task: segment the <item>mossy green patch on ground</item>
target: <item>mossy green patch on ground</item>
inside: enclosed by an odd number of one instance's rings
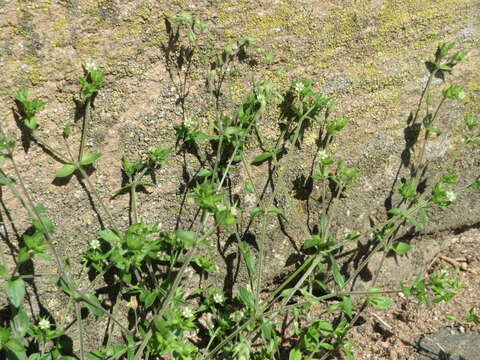
[[[50,8],[52,4],[52,0],[16,0],[17,6],[22,7],[26,9],[46,9]]]

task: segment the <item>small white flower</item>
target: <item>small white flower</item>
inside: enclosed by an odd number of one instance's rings
[[[100,244],[99,240],[95,239],[90,242],[90,246],[93,250],[97,250],[100,249]]]
[[[88,62],[86,63],[85,64],[85,70],[89,71],[93,71],[98,70],[98,69],[95,63],[93,62]]]
[[[186,318],[190,318],[194,316],[192,309],[189,307],[185,307],[182,311],[182,316]]]
[[[232,215],[233,216],[237,216],[239,213],[239,211],[237,207],[236,206],[232,206],[230,209],[230,211]]]
[[[265,96],[262,94],[257,94],[257,100],[260,102],[265,102]]]
[[[300,92],[302,92],[304,90],[305,86],[302,82],[297,82],[294,86],[294,90],[299,93]]]
[[[213,301],[218,304],[219,304],[223,303],[225,299],[223,295],[224,294],[218,293],[216,293],[213,297]]]
[[[41,318],[38,324],[39,328],[42,330],[48,330],[50,327],[50,322],[49,320],[45,318]]]
[[[243,318],[245,314],[243,310],[238,310],[230,314],[229,318],[233,321],[238,322],[243,319]]]
[[[220,204],[218,205],[217,206],[217,210],[220,212],[227,210],[227,208],[224,204]]]
[[[190,128],[194,125],[194,121],[190,118],[188,118],[188,117],[184,119],[184,125],[185,127]]]
[[[450,202],[452,202],[456,200],[456,194],[452,191],[447,191],[446,194],[446,199]]]
[[[325,149],[322,149],[318,151],[317,154],[321,161],[322,159],[322,161],[328,158],[328,155]]]

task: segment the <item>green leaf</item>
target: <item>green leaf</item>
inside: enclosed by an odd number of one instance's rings
[[[66,281],[61,277],[60,277],[57,284],[63,292],[64,292],[68,295],[73,297],[73,292],[72,290]]]
[[[355,358],[353,354],[350,350],[346,349],[342,349],[341,351],[343,352],[347,359],[348,360],[355,360]]]
[[[7,283],[7,294],[10,302],[14,307],[19,308],[23,305],[24,298],[25,294],[25,285],[24,281],[20,278],[18,278],[14,280],[9,280]]]
[[[17,91],[15,99],[22,103],[22,104],[28,100],[28,90],[27,88],[23,88],[22,90]]]
[[[479,124],[477,120],[471,116],[469,115],[465,115],[464,120],[465,125],[466,125],[469,131],[473,130],[479,126]]]
[[[466,96],[466,95],[462,87],[460,86],[455,85],[451,85],[450,87],[443,91],[442,92],[443,96],[448,99],[458,99],[463,100]]]
[[[250,181],[246,181],[245,184],[245,190],[250,193],[254,193],[255,191],[253,183]]]
[[[129,250],[139,250],[143,247],[144,239],[140,236],[136,234],[131,232],[127,232],[124,238],[126,243]]]
[[[394,303],[391,299],[386,297],[379,294],[373,294],[367,298],[367,304],[374,307],[381,309],[385,309],[389,307]],[[371,288],[370,290],[369,288],[369,292],[375,292],[379,290],[375,288]]]
[[[474,189],[475,190],[479,190],[480,188],[480,176],[477,176],[477,177],[474,182],[469,185],[468,184],[468,188]]]
[[[113,246],[118,245],[121,243],[121,239],[119,235],[113,230],[109,229],[107,229],[100,231],[99,234],[102,239],[106,241]]]
[[[36,118],[33,116],[32,116],[24,119],[24,122],[25,126],[31,130],[35,130],[37,128],[38,124]]]
[[[255,301],[253,296],[249,290],[242,286],[240,286],[239,291],[239,298],[242,303],[248,308],[246,309],[253,310],[255,307]]]
[[[253,208],[250,212],[250,217],[253,218],[260,213],[264,212],[263,211],[260,207],[257,207]]]
[[[300,350],[295,348],[293,349],[291,349],[289,353],[289,360],[302,360],[302,354]]]
[[[333,277],[336,283],[342,288],[345,283],[345,281],[342,275],[334,257],[330,252],[328,255],[330,262],[332,266],[332,271]]]
[[[14,330],[15,336],[15,337],[19,338],[23,338],[29,328],[29,318],[26,312],[23,307],[19,309],[17,313],[14,317],[12,322],[13,324],[14,325],[10,327]]]
[[[433,127],[429,127],[427,128],[426,129],[427,133],[432,133],[438,136],[440,136],[442,134],[442,130],[438,129],[440,128]]]
[[[444,314],[445,318],[448,320],[452,321],[456,321],[457,319],[455,315],[453,314]]]
[[[346,315],[351,319],[352,317],[352,313],[354,306],[354,304],[349,296],[345,296],[342,298],[342,302],[341,306],[342,312]]]
[[[25,349],[21,342],[19,340],[12,338],[10,338],[8,342],[5,345],[8,349],[15,353],[24,353],[25,351]]]
[[[0,178],[0,186],[3,186],[11,184],[15,182],[16,181],[12,178],[7,176],[3,176],[1,177]]]
[[[451,60],[457,62],[463,61],[463,59],[469,54],[466,52],[460,51],[451,56]]]
[[[72,164],[66,164],[56,172],[55,177],[56,178],[60,178],[70,176],[76,169],[76,167]]]
[[[95,315],[100,317],[103,313],[100,302],[97,297],[93,294],[87,292],[82,295],[82,299],[89,311],[90,311]]]
[[[333,350],[335,349],[334,346],[328,343],[322,342],[321,343],[320,341],[319,346],[322,348],[326,350]]]
[[[269,213],[281,216],[283,218],[286,220],[285,216],[282,210],[276,207],[272,206],[267,209],[267,213]]]
[[[411,246],[409,244],[402,242],[398,242],[392,246],[392,250],[399,255],[401,255],[405,254],[411,250]]]
[[[443,175],[441,180],[443,183],[450,184],[456,184],[458,181],[458,177],[456,173],[454,172],[448,172],[447,174]]]
[[[255,157],[254,160],[250,163],[253,165],[259,165],[265,161],[273,157],[273,153],[269,151],[266,152],[263,152],[263,153]]]
[[[105,358],[104,354],[100,351],[98,350],[94,350],[86,354],[86,359],[89,360],[104,360]]]
[[[467,318],[466,319],[467,322],[478,323],[479,323],[480,319],[478,315],[475,314],[475,310],[473,307],[469,309]]]
[[[328,322],[323,320],[320,320],[314,325],[318,326],[319,329],[323,331],[331,333],[334,331],[332,326],[333,325]]]
[[[209,170],[207,169],[203,169],[199,171],[196,176],[197,177],[199,178],[211,176],[212,174],[213,173]]]
[[[406,181],[400,186],[399,191],[403,198],[412,200],[416,198],[416,184],[414,178],[410,180]]]
[[[248,245],[244,242],[239,243],[239,247],[247,267],[249,274],[253,274],[255,270],[256,265],[256,261],[254,256],[250,253]]]
[[[8,340],[10,336],[11,330],[8,328],[6,328],[0,327],[0,346],[8,341]]]
[[[195,33],[191,30],[189,30],[188,33],[188,38],[190,42],[195,43],[196,41],[196,37]]]
[[[178,238],[183,241],[185,247],[189,247],[193,245],[195,242],[196,237],[194,232],[188,231],[187,231],[179,229],[175,233]]]
[[[438,65],[438,70],[447,71],[452,71],[452,67],[451,67],[447,65],[440,65],[439,67]]]
[[[303,249],[308,249],[314,247],[319,247],[322,243],[321,237],[318,235],[312,235],[312,238],[308,240],[307,239],[303,245]]]
[[[145,298],[144,301],[144,305],[146,309],[150,308],[153,304],[158,295],[159,294],[155,291],[151,291],[153,292],[148,292],[148,294]]]
[[[91,164],[103,155],[99,154],[101,153],[91,153],[93,154],[88,154],[84,155],[81,161],[80,160],[80,165],[84,166],[87,165]]]
[[[441,43],[437,48],[435,55],[437,59],[440,59],[446,56],[451,49],[452,49],[454,45],[453,41],[452,43]]]
[[[54,229],[54,226],[51,220],[46,216],[41,215],[40,217],[39,215],[40,220],[36,220],[32,222],[32,223],[36,230],[40,232],[41,233],[45,233],[45,232],[49,233],[53,233]]]
[[[24,248],[21,248],[17,256],[17,261],[20,265],[21,264],[27,261],[31,258],[31,256],[28,249],[26,247],[22,247]]]

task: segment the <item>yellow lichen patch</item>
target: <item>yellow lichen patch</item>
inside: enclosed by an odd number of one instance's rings
[[[68,21],[65,16],[59,16],[52,25],[52,36],[47,39],[53,47],[61,47],[66,46],[69,42]]]
[[[327,41],[328,47],[333,48],[350,45],[354,39],[355,35],[362,33],[362,25],[367,15],[364,10],[365,2],[363,1],[356,5],[345,9],[331,11],[330,15],[322,22],[322,28],[321,37]]]
[[[98,47],[97,46],[99,42],[99,39],[95,37],[86,37],[78,40],[73,46],[77,51],[81,57],[85,57],[85,56],[93,58],[97,58],[100,57],[100,51]]]
[[[406,1],[389,1],[383,10],[378,15],[380,25],[378,33],[378,37],[374,40],[374,45],[381,48],[386,43],[390,43],[394,46],[408,46],[417,49],[422,49],[426,42],[435,41],[443,37],[442,32],[444,26],[450,22],[453,17],[459,15],[465,0],[441,0],[433,2],[426,0],[410,0]]]
[[[353,6],[339,10],[332,10],[326,18],[321,21],[322,29],[320,37],[326,39],[328,49],[346,48],[350,53],[355,52],[359,55],[376,58],[377,53],[381,52],[382,56],[388,55],[392,56],[405,53],[406,48],[421,50],[425,48],[425,44],[443,38],[442,31],[454,18],[459,16],[466,9],[461,5],[466,3],[466,0],[441,0],[433,2],[428,0],[408,0],[404,1],[385,1],[383,5],[373,8],[369,7],[370,1],[358,1]],[[317,56],[322,54],[323,49],[319,49]]]
[[[26,56],[21,59],[21,63],[20,68],[24,73],[23,77],[27,79],[33,85],[39,85],[45,83],[48,79],[47,75],[44,70],[44,68],[40,65],[38,57],[33,56]]]
[[[390,73],[382,71],[376,64],[369,62],[356,65],[354,65],[347,70],[347,74],[351,80],[353,80],[352,88],[358,88],[366,90],[370,92],[378,91],[388,87],[400,86],[404,84],[409,74],[401,73]]]
[[[267,9],[261,9],[253,3],[246,1],[227,0],[218,5],[218,23],[225,26],[225,35],[229,38],[236,38],[244,36],[251,36],[262,39],[268,36],[277,35],[282,36],[286,34],[291,35],[312,36],[316,36],[316,30],[308,12],[301,8],[292,7],[288,1],[281,2]],[[240,24],[246,24],[239,28]],[[238,26],[227,26],[234,24]]]
[[[27,9],[46,9],[50,8],[51,4],[51,0],[17,0],[17,5],[23,7]]]
[[[480,108],[480,74],[476,73],[475,72],[468,83],[467,82],[466,88],[468,95],[469,99],[469,103],[467,103],[468,110],[478,112]]]
[[[13,25],[11,29],[11,34],[14,35],[25,37],[28,36],[28,31],[27,31],[20,25]]]

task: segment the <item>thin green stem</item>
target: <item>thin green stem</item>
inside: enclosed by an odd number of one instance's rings
[[[82,322],[80,305],[77,301],[77,303],[75,303],[77,321],[79,334],[80,350],[80,360],[84,360],[84,347],[83,330],[83,326]]]
[[[130,188],[131,209],[132,213],[132,223],[135,224],[138,222],[137,202],[137,197],[136,186],[134,183]]]
[[[91,96],[86,99],[85,105],[85,109],[83,119],[81,138],[79,149],[78,161],[79,163],[82,161],[85,147],[87,132],[90,120],[91,104]]]

